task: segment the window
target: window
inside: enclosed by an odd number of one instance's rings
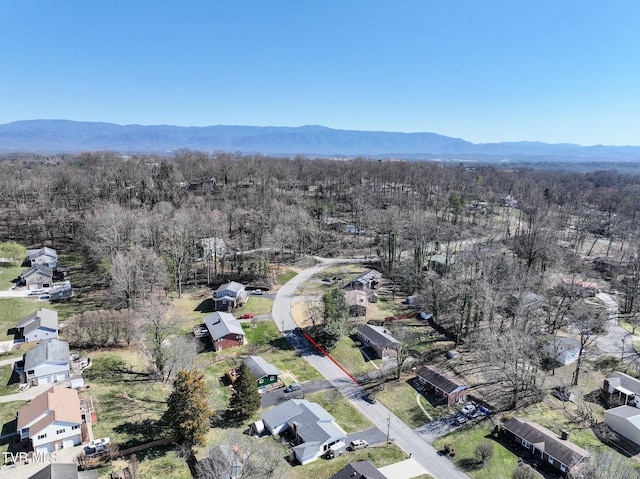
[[[43,439],[47,437],[47,436],[46,432],[45,434],[39,435],[38,434],[37,439]]]
[[[566,467],[565,465],[561,463],[560,465],[560,469],[562,472],[566,472]]]
[[[522,439],[521,442],[524,447],[528,449],[529,447],[530,449],[531,444],[527,441],[524,439]]]
[[[554,461],[553,457],[549,456],[548,458],[548,462],[551,464],[555,463],[554,462]]]
[[[31,370],[27,371],[28,376],[29,375],[33,375],[34,374],[34,370]]]
[[[72,425],[72,430],[75,430],[80,428],[80,425],[74,425],[73,427]]]
[[[56,433],[58,435],[62,434],[67,430],[63,428],[64,429],[57,430]]]

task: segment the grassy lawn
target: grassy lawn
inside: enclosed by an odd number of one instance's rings
[[[260,298],[253,296],[249,298],[246,304],[241,307],[234,315],[237,316],[246,313],[251,313],[256,315],[260,315],[271,314],[273,306],[273,300],[268,298]]]
[[[119,358],[125,362],[127,369],[144,373],[145,360],[133,349],[126,349],[109,352],[97,352],[88,354],[92,360],[92,366],[84,372],[85,379],[90,388],[80,395],[93,397],[99,421],[93,427],[94,437],[109,437],[123,449],[168,436],[168,430],[159,420],[166,409],[166,402],[170,389],[167,385],[149,379],[143,374],[135,374],[109,369],[109,362]],[[173,479],[186,479],[190,477],[188,467],[176,455],[171,446],[150,449],[142,452],[137,455],[141,463],[141,470],[151,477],[165,477]],[[111,466],[100,468],[100,477],[108,477],[111,471],[122,466],[115,467]]]
[[[427,411],[433,420],[439,417],[443,414],[425,400],[423,396],[419,395],[413,387],[404,381],[399,382],[386,382],[383,390],[375,394],[375,398],[382,403],[404,422],[413,429],[430,421],[423,411],[418,405],[418,401]],[[441,407],[441,409],[446,412],[447,408]]]
[[[335,349],[331,352],[331,356],[346,369],[349,373],[355,377],[362,375],[379,367],[382,363],[381,359],[366,360],[363,354],[350,337],[344,337],[338,344]]]
[[[279,285],[283,285],[285,284],[298,274],[295,270],[287,269],[286,271],[280,274],[276,275],[276,280]]]
[[[15,420],[17,411],[28,404],[26,401],[13,401],[15,402],[0,403],[0,437],[16,431],[16,422]],[[14,437],[11,437],[0,440],[0,455],[4,452],[8,451],[9,446]]]
[[[407,455],[395,445],[393,444],[389,446],[379,446],[371,447],[348,453],[331,460],[320,459],[304,466],[297,465],[290,468],[287,472],[286,477],[290,479],[326,479],[337,473],[341,469],[348,464],[357,461],[370,461],[378,468],[407,459]]]
[[[0,341],[12,340],[14,339],[16,323],[21,319],[39,308],[48,307],[49,303],[41,301],[37,299],[15,298],[2,298],[0,301]]]
[[[19,381],[17,375],[14,374],[12,365],[2,365],[0,368],[0,396],[5,395],[17,393],[19,390]]]
[[[242,327],[245,333],[248,344],[265,345],[273,341],[281,338],[282,336],[278,328],[272,320],[266,321],[257,321],[254,326],[250,323],[242,323]]]
[[[334,416],[338,424],[348,433],[360,431],[372,428],[374,425],[364,416],[336,390],[328,390],[306,395],[305,399],[318,403],[330,413]]]
[[[457,453],[453,461],[457,465],[474,479],[485,479],[510,478],[518,463],[518,456],[490,436],[493,426],[491,422],[485,421],[470,428],[461,428],[454,432],[437,439],[433,445],[436,449],[442,449],[445,443],[453,445]],[[477,469],[474,463],[476,445],[482,441],[488,441],[494,444],[494,455],[483,468]]]
[[[15,281],[26,268],[16,264],[6,263],[0,263],[0,290],[7,290],[15,285]]]

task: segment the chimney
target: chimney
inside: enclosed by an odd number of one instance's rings
[[[564,440],[568,440],[569,433],[567,431],[563,430],[561,432],[561,439]]]

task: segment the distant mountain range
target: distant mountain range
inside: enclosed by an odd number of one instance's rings
[[[26,120],[0,125],[0,152],[69,153],[88,151],[108,150],[124,153],[151,153],[168,154],[179,149],[189,149],[207,152],[223,151],[275,155],[297,155],[335,157],[384,157],[414,159],[474,159],[480,161],[594,161],[637,162],[640,158],[640,146],[582,146],[574,144],[549,144],[538,142],[514,142],[475,144],[464,140],[431,133],[411,133],[341,130],[319,126],[283,127],[227,126],[187,127],[165,125],[147,126],[61,120]]]

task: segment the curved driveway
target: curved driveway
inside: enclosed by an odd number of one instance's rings
[[[419,435],[411,429],[379,402],[372,404],[365,403],[360,397],[360,388],[338,367],[327,357],[311,354],[304,354],[305,359],[324,376],[364,415],[383,431],[389,430],[389,436],[398,446],[437,479],[468,479],[468,476],[458,469],[447,459],[439,455],[436,450]],[[315,258],[320,262],[312,267],[302,271],[279,290],[274,301],[272,315],[277,326],[293,345],[305,353],[309,353],[307,341],[299,336],[291,333],[297,326],[291,314],[291,305],[297,288],[315,274],[327,267],[340,263],[352,263],[362,261],[357,259],[329,259]]]

